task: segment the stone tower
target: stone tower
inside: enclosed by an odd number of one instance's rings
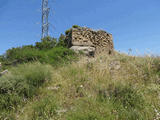
[[[113,54],[114,50],[114,48],[112,34],[106,32],[102,30],[98,30],[98,31],[90,29],[91,28],[81,27],[72,27],[68,32],[66,36],[66,40],[68,47],[76,51],[82,50],[83,51],[87,54],[98,54],[102,52],[106,52],[108,54]],[[92,53],[89,53],[90,52]]]

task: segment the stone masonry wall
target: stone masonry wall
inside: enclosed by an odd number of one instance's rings
[[[84,27],[79,27],[77,28],[72,28],[70,32],[66,38],[70,41],[70,46],[69,44],[70,48],[72,46],[86,46],[93,47],[95,48],[95,52],[98,53],[103,52],[101,51],[105,51],[109,54],[112,54],[114,50],[112,34],[106,32],[101,30],[97,31]]]

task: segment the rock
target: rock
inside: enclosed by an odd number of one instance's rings
[[[8,73],[8,70],[4,70],[3,72],[0,72],[0,76],[4,75],[4,74]]]
[[[86,46],[71,46],[73,47],[69,48],[77,53],[81,52],[80,51],[84,53],[85,55],[90,56],[94,56],[95,52],[95,48],[94,47]]]

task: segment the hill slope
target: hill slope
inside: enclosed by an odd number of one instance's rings
[[[160,118],[160,69],[159,58],[147,57],[134,57],[121,54],[117,54],[113,56],[108,56],[103,54],[95,58],[90,58],[82,57],[78,62],[74,62],[70,64],[56,68],[50,68],[51,73],[51,80],[47,82],[41,87],[38,90],[36,96],[27,101],[24,106],[20,106],[16,112],[12,112],[8,118],[8,119],[25,120],[159,120]]]

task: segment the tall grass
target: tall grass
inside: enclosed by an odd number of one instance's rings
[[[26,102],[27,100],[28,99],[33,97],[37,92],[39,87],[40,87],[46,82],[50,80],[51,80],[51,75],[50,70],[51,72],[52,67],[48,65],[44,65],[39,63],[27,63],[29,64],[18,65],[18,66],[11,69],[9,73],[1,77],[0,78],[0,117],[1,115],[0,120],[3,115],[3,114],[17,109],[19,105],[20,105]]]
[[[45,119],[62,120],[158,120],[160,116],[159,117],[160,107],[160,100],[159,96],[160,92],[160,85],[159,81],[160,77],[159,72],[159,67],[160,59],[157,57],[147,57],[149,56],[140,57],[128,56],[124,54],[116,54],[112,56],[108,56],[103,54],[93,58],[82,57],[80,61],[69,64],[53,69],[53,73],[52,80],[45,88],[42,88],[37,101],[30,101],[28,106],[27,104],[23,109],[23,112],[19,112],[18,115],[17,120]]]
[[[55,99],[53,96],[48,96],[46,97],[45,97],[41,100],[36,102],[35,105],[33,107],[33,113],[31,117],[32,117],[32,120],[49,120],[49,119],[54,117],[57,113],[57,111],[56,113],[57,107]]]
[[[82,59],[77,63],[73,63],[72,65],[65,67],[61,68],[59,74],[55,79],[59,80],[63,87],[62,89],[64,93],[60,94],[67,95],[66,99],[68,103],[72,103],[71,107],[68,111],[63,117],[69,120],[92,120],[96,119],[101,120],[125,120],[123,119],[132,120],[149,120],[154,119],[156,115],[155,110],[160,111],[159,103],[160,85],[157,81],[159,80],[159,70],[158,64],[160,63],[160,59],[157,57],[147,57],[149,56],[139,57],[129,56],[122,54],[117,54],[113,56],[108,56],[103,54],[95,58],[91,59],[86,58]]]

